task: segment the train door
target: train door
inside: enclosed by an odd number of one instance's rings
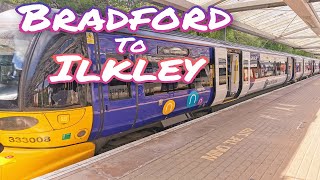
[[[232,72],[232,65],[231,56],[229,53],[227,56],[227,97],[230,97],[231,95],[231,83],[232,85],[231,81],[232,77],[231,79],[233,73]]]
[[[131,82],[124,82],[114,79],[107,84],[101,84],[101,95],[102,101],[100,105],[102,112],[102,117],[103,121],[101,123],[99,133],[100,136],[107,136],[121,132],[129,130],[132,126],[136,118],[137,110],[136,85]],[[106,59],[111,58],[121,61],[125,59],[129,59],[134,60],[134,57],[129,54],[118,55],[116,48],[117,46],[114,41],[114,38],[123,37],[119,35],[99,33],[98,36],[99,50],[98,55],[100,67],[106,62]],[[125,71],[126,72],[130,72],[130,69]]]
[[[102,85],[99,83],[92,83],[92,96],[93,116],[93,121],[92,130],[90,135],[90,139],[96,139],[100,134],[103,128],[104,116],[104,109],[102,106],[102,99],[103,101],[102,94]],[[92,71],[90,72],[98,74],[100,70],[98,69],[102,68],[100,66],[98,55],[99,51],[99,47],[97,43],[95,43],[97,40],[97,33],[90,32],[86,32],[87,43],[88,49],[88,55],[92,62]]]
[[[227,79],[228,77],[227,90],[227,99],[237,98],[236,97],[236,96],[238,92],[240,84],[240,71],[239,64],[240,60],[239,58],[239,54],[235,53],[228,53],[227,58],[227,66],[228,72]]]
[[[227,49],[225,48],[219,48],[217,47],[214,49],[215,53],[214,63],[215,65],[215,96],[212,106],[219,104],[220,104],[225,100],[227,93],[228,89],[227,82]]]
[[[294,81],[297,81],[301,79],[303,75],[304,71],[304,66],[303,64],[304,62],[302,58],[297,57],[296,59],[295,57],[295,76],[294,74],[295,78]]]
[[[247,52],[243,51],[242,54],[242,65],[243,63],[242,70],[243,74],[242,79],[242,85],[241,92],[239,96],[240,97],[241,97],[245,96],[248,92],[250,88],[250,52]]]
[[[303,77],[306,78],[310,75],[311,75],[311,70],[312,72],[311,65],[311,61],[308,59],[304,59],[304,64],[303,62],[304,68],[304,72]]]
[[[318,74],[320,70],[320,61],[316,60],[318,61],[315,61],[315,74]]]
[[[316,61],[312,60],[312,74],[316,73],[315,72],[315,62]]]
[[[296,77],[297,69],[297,62],[296,58],[293,58],[292,56],[293,67],[292,74],[293,72],[291,81],[295,81]]]
[[[287,65],[288,63],[287,70],[287,80],[285,81],[292,81],[294,77],[294,67],[293,69],[294,65],[294,61],[293,58],[289,57],[288,56]]]

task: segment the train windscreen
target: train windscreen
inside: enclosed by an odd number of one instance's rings
[[[0,13],[0,76],[0,109],[13,109],[18,107],[18,90],[20,78],[23,67],[25,63],[25,57],[27,49],[34,35],[29,35],[21,33],[19,30],[20,16],[13,10],[4,12]]]

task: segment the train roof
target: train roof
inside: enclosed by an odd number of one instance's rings
[[[306,57],[298,55],[282,52],[255,47],[244,45],[234,43],[205,37],[192,35],[193,34],[183,33],[178,31],[174,31],[167,33],[156,33],[149,29],[145,28],[140,28],[140,30],[139,31],[134,33],[135,34],[145,36],[151,36],[155,37],[160,36],[161,38],[159,39],[164,39],[174,41],[182,41],[186,43],[195,43],[200,45],[218,47],[226,48],[243,50],[245,51],[262,53],[271,54],[282,56],[286,56],[298,58],[311,59],[319,60],[320,62],[320,59],[310,58],[312,57]],[[128,33],[132,33],[128,30],[124,30],[120,32]]]
[[[244,45],[234,43],[205,37],[192,35],[193,34],[183,33],[178,31],[174,31],[165,33],[154,32],[150,29],[142,27],[140,27],[140,30],[134,33],[131,32],[127,29],[125,29],[118,31],[123,33],[132,34],[143,36],[151,37],[173,41],[183,42],[187,43],[213,47],[220,47],[224,48],[237,49],[252,52],[271,54],[282,56],[294,57],[297,58],[312,59],[320,61],[319,59],[312,58],[288,53],[271,50]],[[51,14],[48,16],[52,16],[54,12],[55,13],[59,12],[59,9],[56,9],[52,8]],[[15,13],[17,12],[13,9],[9,10],[1,13],[0,14],[5,13]]]

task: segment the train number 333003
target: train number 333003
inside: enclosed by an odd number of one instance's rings
[[[9,142],[16,143],[41,143],[50,142],[51,140],[49,136],[45,136],[47,137],[36,137],[32,138],[34,137],[28,138],[24,137],[20,138],[22,137],[9,137]]]

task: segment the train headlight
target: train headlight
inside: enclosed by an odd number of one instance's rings
[[[8,131],[12,131],[23,130],[28,129],[38,124],[38,120],[32,117],[18,116],[14,116],[12,117],[8,117],[0,118],[0,130]]]

